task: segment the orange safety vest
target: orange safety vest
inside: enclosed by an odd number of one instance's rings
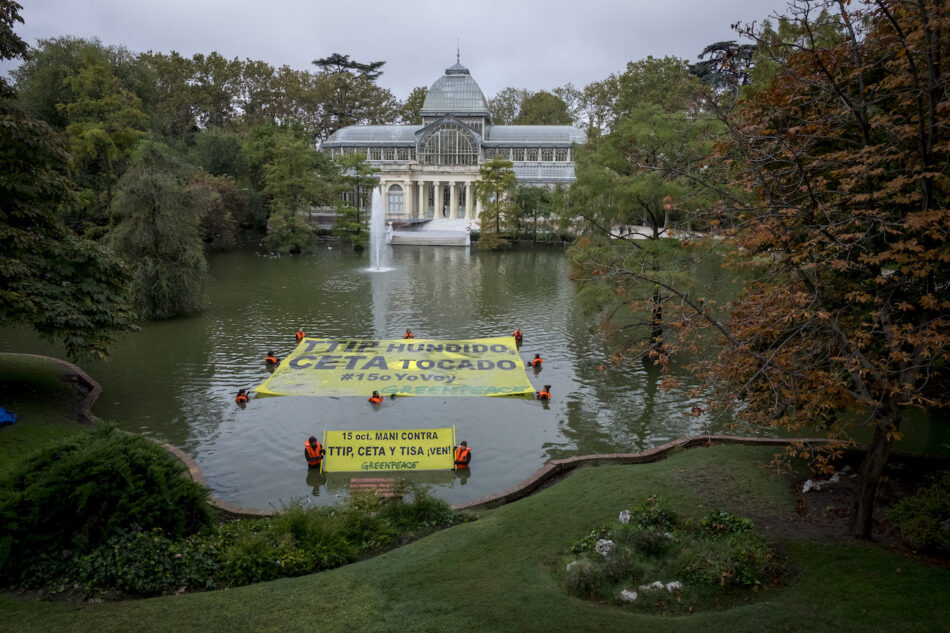
[[[516,330],[513,334],[514,337],[517,342],[521,342],[523,338],[523,334],[520,330]]]
[[[268,356],[265,358],[265,362],[269,364],[278,364],[279,361],[278,361],[277,357],[273,356]]]
[[[322,457],[321,453],[322,449],[322,445],[318,441],[315,447],[311,445],[308,440],[305,444],[305,450],[307,462],[309,467],[317,467],[321,465]]]
[[[457,469],[463,468],[467,468],[471,458],[471,453],[470,448],[458,446],[455,450],[454,462]]]
[[[535,358],[530,361],[530,365],[533,367],[540,367],[543,362],[544,361],[540,358]]]
[[[408,332],[404,335],[404,339],[410,339],[414,338],[414,337],[413,333],[409,332]]]
[[[536,397],[541,400],[548,400],[552,397],[551,396],[550,392],[542,390],[542,391],[537,392]]]
[[[235,402],[239,404],[243,404],[248,402],[248,398],[246,395],[242,394],[237,396],[236,395]]]
[[[297,343],[299,343],[305,338],[306,334],[305,332],[296,332],[296,339]]]
[[[382,403],[383,399],[381,396],[372,396],[368,399],[370,403],[377,404]]]

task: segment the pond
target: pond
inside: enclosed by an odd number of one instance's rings
[[[455,504],[498,492],[525,479],[549,460],[592,453],[636,452],[686,435],[727,430],[726,423],[687,415],[694,404],[683,389],[663,392],[658,374],[639,365],[615,366],[608,361],[611,352],[592,319],[579,308],[562,251],[476,252],[457,247],[403,246],[391,247],[390,271],[369,271],[369,257],[327,247],[314,255],[274,258],[247,249],[210,257],[212,277],[204,311],[196,316],[149,324],[115,344],[110,360],[81,364],[104,388],[93,412],[126,430],[142,433],[178,446],[195,458],[217,497],[247,507],[278,508],[296,499],[315,504],[331,504],[346,495],[350,475],[321,475],[307,470],[303,445],[309,435],[322,436],[324,430],[367,430],[456,428],[458,440],[467,440],[473,454],[471,471],[462,477],[450,471],[417,473],[414,478],[430,486],[433,494]],[[295,347],[294,332],[301,327],[313,338],[400,338],[408,327],[421,339],[462,339],[507,336],[518,327],[526,333],[520,353],[525,360],[540,352],[545,364],[539,373],[527,372],[535,389],[550,383],[553,399],[548,403],[521,397],[400,397],[373,408],[365,397],[256,397],[242,410],[232,400],[238,389],[258,386],[268,377],[263,358],[272,350],[282,359]],[[64,356],[62,350],[45,344],[26,328],[0,328],[0,350]]]

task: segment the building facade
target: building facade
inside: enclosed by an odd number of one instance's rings
[[[574,146],[585,142],[585,132],[570,126],[515,125],[493,125],[487,100],[467,68],[456,62],[429,89],[421,111],[422,125],[382,125],[350,126],[336,131],[320,147],[335,157],[358,152],[365,154],[369,163],[377,169],[386,214],[391,219],[464,219],[476,222],[481,210],[476,189],[480,165],[497,156],[511,161],[518,184],[549,186],[572,183],[575,179],[573,158]]]

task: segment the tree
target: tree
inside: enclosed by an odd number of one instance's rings
[[[843,441],[818,456],[814,467],[827,473],[855,423],[874,432],[860,471],[860,485],[852,509],[850,531],[857,537],[870,537],[876,492],[890,454],[910,410],[948,407],[950,346],[950,260],[947,256],[950,216],[947,210],[949,146],[944,105],[948,86],[947,51],[936,34],[946,31],[950,17],[936,0],[877,0],[854,10],[837,2],[842,37],[824,41],[816,20],[836,2],[796,5],[792,10],[797,25],[795,40],[760,42],[760,50],[782,52],[771,59],[776,70],[769,84],[724,117],[732,140],[717,153],[735,165],[738,183],[755,197],[750,203],[724,195],[720,212],[732,217],[735,226],[722,233],[755,275],[732,306],[730,322],[721,322],[683,293],[681,300],[692,307],[698,320],[721,335],[724,347],[714,365],[722,400],[736,407],[740,419],[792,431],[824,429],[829,437]]]
[[[414,125],[422,125],[422,118],[420,113],[428,93],[428,88],[421,86],[413,89],[401,109],[400,118],[405,124]]]
[[[507,87],[498,93],[496,96],[489,100],[489,110],[491,114],[494,125],[505,125],[512,124],[517,117],[520,111],[522,102],[532,93],[526,89],[520,89],[511,87]]]
[[[512,162],[495,156],[492,160],[481,165],[479,171],[479,179],[476,184],[477,195],[482,204],[482,211],[480,216],[481,232],[480,244],[484,247],[484,236],[492,233],[500,239],[501,228],[503,224],[508,224],[513,215],[513,204],[510,199],[510,195],[516,183]]]
[[[361,63],[349,59],[348,55],[335,53],[328,57],[314,60],[313,64],[319,67],[321,71],[317,78],[317,89],[320,95],[322,117],[317,134],[319,138],[325,138],[340,128],[358,124],[377,123],[385,123],[394,120],[398,113],[398,104],[390,92],[376,85],[375,82],[382,73],[379,69],[386,63],[382,61]]]
[[[526,235],[530,233],[532,241],[537,241],[539,225],[553,214],[553,192],[547,188],[531,186],[518,186],[515,191],[513,202],[517,217],[516,221],[522,234]]]
[[[128,303],[129,272],[110,252],[94,242],[80,239],[61,220],[62,210],[78,203],[68,174],[69,154],[53,128],[29,115],[12,102],[13,90],[0,78],[0,183],[0,310],[0,321],[28,324],[45,338],[64,343],[69,358],[104,357],[112,341],[120,334],[134,329],[135,316]],[[0,0],[0,58],[9,59],[24,54],[27,45],[12,31],[13,23],[21,21],[18,3]]]
[[[559,97],[545,91],[540,91],[529,96],[522,102],[520,111],[513,123],[520,125],[572,125],[572,119],[568,112],[566,103]]]
[[[364,77],[371,81],[375,81],[383,74],[380,68],[387,62],[383,61],[379,61],[367,63],[360,63],[350,59],[348,55],[334,53],[327,57],[316,59],[312,63],[320,68],[324,71],[333,74],[349,74]]]
[[[200,171],[188,185],[190,190],[197,193],[200,200],[204,200],[205,204],[200,217],[199,232],[202,241],[208,250],[224,250],[235,247],[238,242],[238,227],[247,222],[249,202],[248,197],[234,182],[229,176],[216,176]]]
[[[57,106],[66,116],[68,123],[66,130],[72,151],[74,170],[83,190],[82,194],[84,205],[83,228],[94,232],[108,221],[114,186],[135,146],[144,136],[147,117],[141,110],[141,100],[133,93],[123,88],[106,63],[90,55],[76,74],[69,76],[64,81],[70,92],[69,101]]]
[[[134,305],[143,317],[158,319],[197,312],[200,308],[202,291],[207,277],[207,266],[198,229],[201,209],[208,203],[198,198],[198,191],[188,189],[182,185],[183,171],[164,146],[147,142],[138,151],[131,166],[121,178],[112,211],[119,221],[109,236],[109,242],[130,267],[133,275],[132,285]]]
[[[708,204],[703,198],[705,191],[690,175],[709,152],[717,128],[710,119],[681,112],[667,113],[658,105],[637,107],[615,125],[614,130],[593,145],[577,150],[577,180],[571,188],[572,212],[583,220],[577,228],[588,238],[573,246],[571,258],[575,276],[582,284],[609,287],[613,292],[598,293],[610,316],[623,306],[633,314],[648,312],[649,318],[626,324],[625,328],[647,328],[649,344],[635,347],[635,351],[652,362],[665,362],[671,348],[666,339],[664,306],[674,295],[655,281],[662,278],[665,284],[684,288],[689,286],[690,251],[681,247],[672,232],[686,217],[685,210]],[[649,281],[639,278],[646,270]]]
[[[364,154],[355,153],[342,156],[336,160],[338,167],[337,185],[339,217],[333,229],[334,234],[341,237],[357,249],[362,249],[369,240],[369,236],[366,230],[367,219],[365,219],[364,206],[370,199],[372,189],[377,183],[375,175],[379,170],[368,163]]]
[[[827,421],[837,436],[847,422],[840,414],[857,409],[875,432],[861,471],[861,487],[853,508],[851,530],[856,536],[870,536],[876,489],[908,409],[948,406],[950,275],[946,247],[950,230],[947,126],[943,106],[948,83],[946,48],[938,45],[936,35],[950,26],[950,19],[940,2],[876,0],[870,8],[851,11],[842,3],[838,11],[848,37],[828,49],[807,38],[811,16],[806,7],[796,15],[806,34],[806,47],[788,57],[771,86],[753,99],[734,128],[751,172],[760,207],[744,211],[752,231],[740,233],[740,244],[752,252],[770,254],[768,270],[777,283],[753,285],[735,308],[735,327],[751,353],[730,349],[728,357],[742,360],[727,375],[736,395],[739,381],[749,381],[749,389],[742,389],[752,417],[797,429],[808,419]]]

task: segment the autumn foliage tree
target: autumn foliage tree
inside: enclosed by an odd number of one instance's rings
[[[876,0],[853,9],[848,2],[801,2],[792,7],[802,35],[792,41],[768,42],[769,49],[783,53],[772,82],[725,117],[733,138],[719,155],[737,170],[739,183],[753,196],[751,204],[724,204],[722,208],[734,223],[721,235],[734,242],[754,277],[731,307],[731,320],[724,324],[693,305],[704,325],[718,329],[726,344],[714,367],[724,396],[745,420],[797,430],[825,429],[829,437],[846,441],[855,422],[873,430],[852,512],[851,532],[856,536],[870,537],[874,498],[888,458],[910,410],[947,407],[950,330],[950,213],[947,208],[950,156],[947,35],[950,15],[940,0]],[[840,37],[830,44],[815,39],[812,17],[831,7],[840,17]],[[827,453],[817,464],[830,469]]]

